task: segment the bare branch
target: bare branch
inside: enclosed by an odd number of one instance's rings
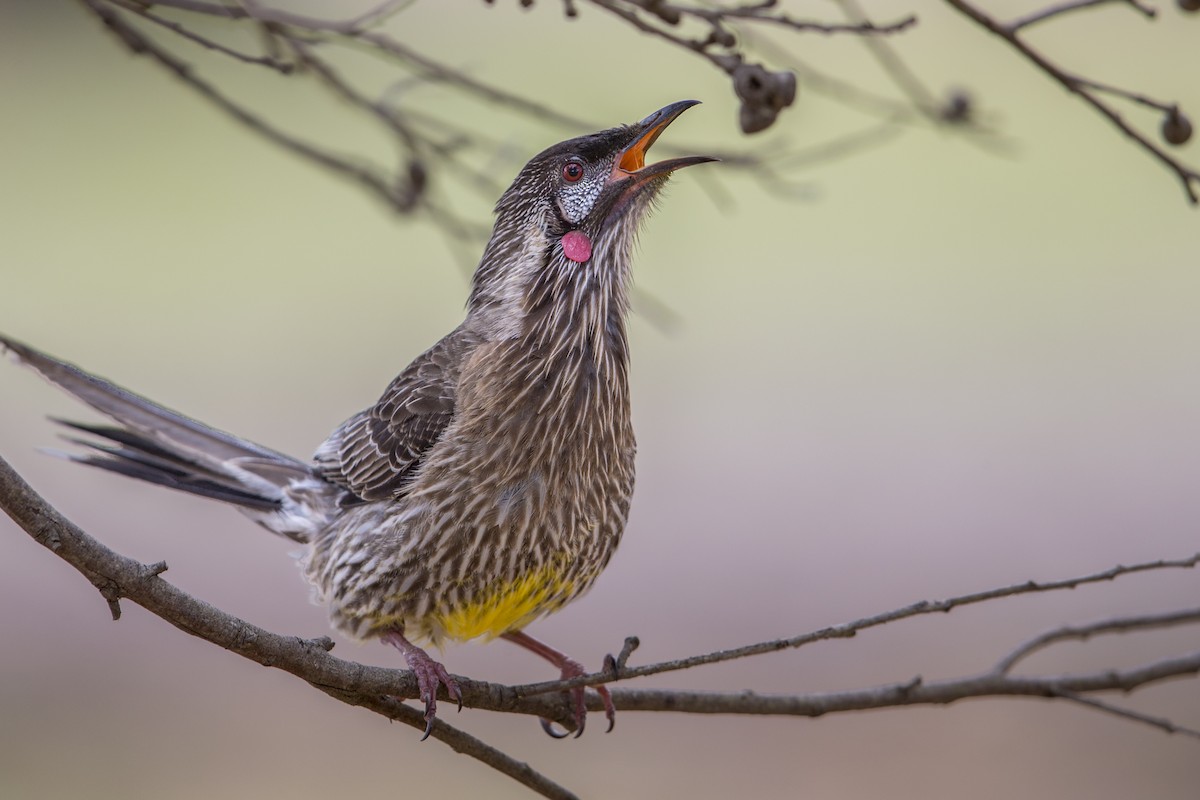
[[[1177,112],[1178,108],[1177,104],[1156,100],[1141,93],[1124,89],[1079,76],[1072,77],[1082,85],[1100,92],[1110,94],[1164,113]]]
[[[994,666],[994,672],[1009,673],[1016,664],[1038,651],[1052,644],[1067,640],[1085,641],[1097,634],[1116,633],[1156,629],[1200,622],[1200,608],[1196,608],[1144,616],[1110,619],[1082,626],[1068,626],[1044,633],[1019,646]]]
[[[834,99],[846,106],[879,117],[898,122],[909,122],[924,119],[924,115],[903,101],[869,91],[838,76],[818,69],[786,48],[765,37],[752,37],[747,33],[747,40],[756,52],[763,53],[771,60],[786,67],[796,73],[805,89]]]
[[[151,12],[146,6],[139,4],[134,0],[114,0],[114,3],[157,25],[165,28],[207,49],[224,54],[244,63],[266,66],[283,74],[290,74],[294,68],[292,64],[267,56],[252,56],[233,49],[194,32],[175,21],[164,18]]]
[[[397,702],[389,697],[417,697],[417,684],[410,672],[369,667],[339,659],[326,652],[333,644],[326,638],[311,640],[281,636],[246,622],[186,594],[159,576],[165,564],[147,566],[109,550],[53,509],[21,478],[4,459],[0,457],[0,506],[34,539],[80,571],[101,590],[110,607],[123,596],[189,634],[202,638],[255,662],[289,672],[345,703],[361,706],[421,730],[426,726],[422,712]],[[549,798],[574,798],[573,794],[523,763],[438,719],[431,734],[457,751],[470,756]],[[463,679],[459,680],[465,698],[489,698],[486,703],[498,707],[515,704],[512,692]],[[544,717],[568,716],[563,704],[551,703],[530,712]]]
[[[400,214],[421,213],[453,243],[485,238],[488,232],[432,200],[434,171],[450,175],[491,199],[502,189],[490,174],[471,165],[465,155],[498,149],[486,136],[422,112],[367,97],[337,71],[329,60],[318,55],[318,45],[336,41],[372,56],[398,62],[412,71],[414,80],[447,84],[473,97],[548,124],[580,131],[600,127],[592,122],[563,113],[473,77],[426,56],[385,33],[363,28],[400,9],[400,3],[386,2],[366,14],[349,20],[325,20],[262,6],[251,0],[225,6],[199,0],[159,0],[154,6],[236,22],[247,22],[260,26],[268,56],[247,55],[198,34],[178,22],[151,13],[140,0],[81,0],[133,53],[147,55],[225,113],[255,133],[308,160],[358,182]],[[243,61],[275,67],[282,74],[292,74],[299,65],[338,97],[373,116],[394,136],[401,156],[390,171],[322,148],[274,125],[198,75],[193,68],[133,23],[133,14],[190,41]],[[713,152],[717,157],[725,156],[728,168],[762,167],[752,156]],[[289,50],[293,61],[284,59],[281,48]]]
[[[519,761],[476,737],[446,723],[440,718],[435,721],[432,737],[444,743],[456,752],[476,759],[499,772],[519,782],[541,796],[555,800],[579,800],[577,795],[538,772],[527,763]],[[423,731],[426,724],[423,712],[399,702],[391,697],[364,695],[332,687],[316,686],[324,693],[349,705],[362,707],[393,720],[397,720]]]
[[[947,613],[956,608],[1007,597],[1077,588],[1089,584],[1112,581],[1120,577],[1143,572],[1165,569],[1191,569],[1200,563],[1200,552],[1190,557],[1173,560],[1160,560],[1127,566],[1119,565],[1104,571],[1076,578],[1044,582],[1031,581],[941,600],[920,601],[898,609],[789,638],[779,639],[711,653],[625,669],[618,675],[598,673],[565,681],[547,682],[514,687],[521,696],[564,690],[570,688],[679,670],[805,646],[814,642],[855,636],[860,631],[908,618],[937,613]]]
[[[565,127],[583,129],[595,127],[590,122],[571,116],[479,80],[427,57],[391,36],[375,31],[362,30],[357,20],[332,21],[260,6],[256,3],[245,3],[240,7],[219,6],[199,0],[158,0],[157,5],[213,16],[218,16],[236,20],[245,19],[287,27],[312,33],[322,33],[344,37],[351,43],[370,45],[374,55],[389,55],[418,68],[425,78],[453,85],[483,100],[508,107],[533,118]]]
[[[587,0],[593,5],[624,15],[640,12],[664,25],[677,26],[685,19],[689,18],[710,24],[715,34],[732,21],[760,24],[785,28],[800,32],[831,34],[845,33],[869,36],[900,33],[917,23],[916,15],[908,15],[892,23],[876,24],[868,20],[847,24],[801,20],[779,9],[777,2],[762,2],[730,6],[689,6],[657,0]],[[704,46],[719,44],[728,46],[732,44],[719,35],[709,37]],[[643,23],[632,23],[641,29]]]
[[[280,130],[226,96],[213,86],[196,75],[190,66],[150,40],[101,0],[80,0],[90,10],[135,53],[147,55],[176,76],[191,88],[247,127],[284,148],[353,179],[393,206],[404,209],[404,198],[397,196],[388,182],[368,167],[353,163],[348,159],[326,151]]]
[[[825,34],[847,33],[870,36],[889,35],[902,32],[916,25],[918,20],[916,16],[910,14],[890,23],[879,24],[866,20],[849,24],[820,22],[796,19],[782,12],[773,15],[765,13],[762,5],[714,9],[706,9],[694,8],[687,11],[700,18],[717,22],[736,20],[760,23],[787,28],[798,31],[813,32]]]
[[[1086,697],[1070,693],[1060,693],[1060,697],[1075,703],[1086,706],[1110,715],[1134,721],[1154,727],[1171,734],[1179,734],[1195,738],[1200,738],[1200,730],[1180,725],[1168,719],[1145,714],[1120,707],[1093,697]]]
[[[815,717],[833,713],[916,705],[944,705],[968,698],[1019,696],[1054,698],[1073,693],[1112,691],[1127,692],[1166,680],[1197,675],[1200,671],[1200,650],[1182,656],[1167,658],[1124,670],[1103,669],[1095,672],[1043,677],[1012,676],[990,672],[979,675],[928,683],[918,676],[906,682],[865,689],[831,693],[784,696],[758,694],[751,692],[718,693],[669,690],[613,690],[613,697],[621,710],[662,711],[702,714],[736,714]],[[589,703],[599,709],[599,700]]]
[[[313,640],[275,635],[189,596],[160,577],[166,564],[145,565],[116,553],[83,532],[46,503],[0,457],[0,506],[33,538],[75,567],[100,589],[111,608],[121,598],[127,598],[183,630],[258,663],[287,671],[335,698],[420,728],[424,721],[421,712],[396,701],[417,696],[416,681],[410,672],[372,667],[340,660],[328,653],[333,644],[327,637]],[[621,709],[689,713],[812,716],[838,712],[922,704],[945,704],[972,697],[1025,696],[1073,699],[1081,694],[1112,690],[1130,691],[1150,684],[1200,672],[1200,651],[1127,669],[1044,677],[1013,676],[1002,670],[927,684],[919,678],[886,686],[826,694],[767,696],[748,692],[726,693],[615,689],[612,696]],[[1043,583],[1029,582],[932,602],[926,602],[801,636],[644,667],[629,668],[624,664],[638,643],[628,638],[619,657],[606,659],[605,673],[570,681],[509,687],[457,678],[466,707],[541,716],[569,726],[572,711],[563,699],[544,696],[571,686],[611,681],[744,657],[827,639],[853,636],[858,630],[917,615],[948,611],[956,607],[1003,597],[1068,588],[1152,570],[1194,567],[1200,556],[1123,566],[1081,577]],[[439,720],[433,726],[434,737],[550,798],[570,798],[571,793],[526,765]],[[1096,623],[1085,631],[1112,631],[1195,621],[1200,609],[1166,615]],[[1183,727],[1159,720],[1158,728],[1183,731]],[[1038,641],[1068,638],[1063,632],[1052,632]],[[588,705],[599,709],[601,699],[589,693]],[[1032,652],[1032,646],[1023,646],[1018,653]]]
[[[1009,23],[1008,28],[1014,34],[1023,29],[1041,22],[1053,19],[1064,14],[1088,8],[1120,2],[1132,7],[1140,12],[1148,18],[1153,19],[1156,15],[1155,10],[1143,5],[1135,0],[1074,0],[1057,5],[1048,6]]]
[[[618,0],[588,0],[594,5],[608,12],[642,32],[662,39],[672,44],[691,50],[723,71],[730,73],[741,61],[740,57],[729,55],[711,53],[708,48],[711,43],[707,40],[693,39],[676,34],[658,25],[653,24],[626,7]]]
[[[445,172],[479,191],[491,191],[491,182],[466,163],[461,152],[486,153],[486,138],[473,131],[455,130],[452,145],[421,130],[413,110],[400,111],[367,97],[346,79],[331,80],[332,62],[311,52],[317,44],[349,48],[403,65],[415,80],[446,84],[474,98],[532,119],[576,131],[597,129],[593,123],[472,76],[416,49],[377,27],[410,4],[404,0],[385,0],[355,18],[325,19],[267,6],[256,0],[223,3],[201,0],[80,0],[135,52],[146,53],[246,127],[299,155],[354,180],[402,214],[432,211],[422,194],[434,175]],[[940,99],[885,40],[916,25],[912,14],[881,24],[870,19],[854,0],[840,0],[847,22],[803,20],[789,14],[781,2],[758,2],[686,4],[654,0],[587,0],[588,4],[666,45],[684,48],[729,75],[735,93],[742,102],[738,121],[748,134],[771,127],[796,97],[796,73],[811,88],[896,123],[922,119],[940,128],[954,128],[965,133],[991,133],[978,124],[976,105],[965,92]],[[250,64],[262,65],[287,75],[295,66],[277,52],[279,43],[309,47],[306,62],[331,90],[374,114],[400,141],[401,157],[394,173],[318,148],[236,103],[215,85],[199,78],[185,63],[117,13],[131,14],[206,48]],[[1102,99],[1108,93],[1164,113],[1162,137],[1173,145],[1187,140],[1191,124],[1174,103],[1157,101],[1142,94],[1103,84],[1062,70],[1017,37],[1024,28],[1114,0],[1065,0],[1004,25],[964,0],[947,0],[947,5],[1008,42],[1036,66],[1083,99],[1144,150],[1177,175],[1190,201],[1196,203],[1200,175],[1132,126]],[[904,96],[902,100],[879,97],[797,61],[791,50],[755,33],[767,28],[795,33],[851,34],[865,44]],[[159,9],[260,26],[265,54],[248,54],[158,13]],[[744,153],[726,161],[726,168],[751,171],[766,190],[791,198],[797,194],[776,165]],[[747,59],[751,51],[764,52],[780,69]],[[1148,18],[1155,12],[1139,0],[1122,1]],[[567,16],[576,16],[581,3],[566,3]],[[971,142],[995,150],[995,141],[972,138]],[[441,228],[453,241],[463,226]],[[445,214],[424,214],[441,227]]]
[[[1076,95],[1107,119],[1129,138],[1176,175],[1190,203],[1196,205],[1200,200],[1197,190],[1200,185],[1200,172],[1175,159],[1125,121],[1119,114],[1092,91],[1092,84],[1063,70],[1021,39],[1011,25],[1002,24],[988,15],[966,0],[944,0],[947,4],[986,30],[1004,40],[1032,63],[1071,93]]]
[[[915,74],[885,41],[873,38],[866,38],[861,41],[897,86],[909,97],[914,107],[927,116],[937,116],[939,104],[934,96]],[[866,19],[866,14],[855,0],[839,0],[849,18],[860,23]]]
[[[392,16],[413,4],[416,0],[387,0],[378,6],[363,13],[347,22],[352,30],[362,30],[382,23]]]

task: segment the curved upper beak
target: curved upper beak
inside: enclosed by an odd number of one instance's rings
[[[673,103],[651,114],[635,126],[638,131],[637,138],[621,152],[615,163],[610,180],[636,177],[641,180],[671,172],[687,166],[720,160],[709,156],[691,156],[664,160],[647,166],[645,160],[647,152],[665,129],[687,109],[700,103],[694,100],[685,100]]]

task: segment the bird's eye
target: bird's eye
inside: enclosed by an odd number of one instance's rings
[[[585,170],[582,164],[574,159],[565,163],[562,169],[562,176],[564,180],[571,183],[579,181],[583,177]]]

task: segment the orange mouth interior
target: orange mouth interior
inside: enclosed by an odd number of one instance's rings
[[[636,172],[644,167],[646,153],[661,133],[669,124],[672,120],[668,119],[644,133],[642,137],[629,146],[622,155],[618,164],[620,170],[630,173]]]

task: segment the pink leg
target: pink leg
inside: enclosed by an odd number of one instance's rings
[[[421,699],[425,704],[424,718],[427,723],[422,741],[430,735],[436,714],[436,696],[439,684],[444,684],[451,699],[457,700],[460,712],[462,707],[461,693],[456,681],[449,674],[443,665],[430,657],[425,651],[408,641],[403,635],[403,630],[398,628],[384,634],[381,638],[382,642],[393,646],[402,653],[409,668],[417,678]]]
[[[545,659],[561,670],[561,678],[564,680],[588,674],[587,670],[581,664],[570,657],[521,631],[504,633],[501,637],[527,649]],[[575,721],[577,725],[576,738],[583,733],[586,719],[585,687],[578,687],[570,690],[574,708]],[[609,691],[605,685],[599,685],[594,687],[602,699],[609,724],[607,731],[611,732],[615,724],[615,708]],[[548,734],[556,738],[562,738],[568,734],[556,734],[550,721],[543,719],[541,724]]]

